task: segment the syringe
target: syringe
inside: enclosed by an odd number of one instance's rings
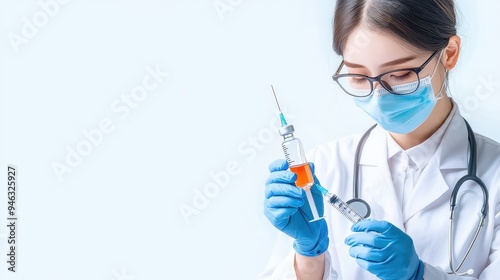
[[[326,201],[329,203],[336,209],[344,216],[353,223],[356,223],[364,219],[364,218],[352,209],[347,203],[343,201],[336,195],[329,192],[329,191],[318,184],[316,184],[312,187],[317,187],[322,193],[324,196]]]
[[[311,211],[312,217],[311,222],[317,221],[324,218],[320,217],[318,212],[310,189],[314,184],[314,178],[309,163],[307,162],[301,141],[292,134],[295,132],[293,125],[287,124],[287,123],[279,105],[273,86],[271,85],[274,96],[279,109],[281,124],[282,126],[279,130],[280,135],[284,138],[282,145],[284,154],[289,166],[290,171],[294,172],[297,177],[295,183],[296,186],[305,190],[306,197]]]

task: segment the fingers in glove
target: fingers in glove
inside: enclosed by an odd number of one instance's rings
[[[388,231],[396,229],[398,229],[390,223],[386,221],[382,221],[374,220],[366,219],[368,220],[363,220],[356,223],[351,227],[351,230],[355,232],[376,232],[385,235]]]
[[[352,247],[353,246],[359,246],[359,245],[372,248],[381,249],[385,248],[388,244],[387,239],[383,236],[377,233],[373,232],[361,232],[363,233],[358,233],[348,236],[345,240],[345,244],[346,244]]]
[[[286,170],[284,171],[277,171],[271,172],[265,184],[268,185],[274,183],[282,183],[294,185],[297,177],[297,175],[290,171]]]
[[[302,199],[306,196],[304,190],[293,185],[287,184],[282,184],[275,183],[267,185],[267,186],[265,190],[265,196],[267,200],[271,197],[276,196],[285,196],[293,198],[298,198]]]
[[[298,198],[294,198],[286,196],[273,196],[265,200],[265,207],[270,208],[297,208],[301,207],[304,203],[304,199],[302,197]]]
[[[281,171],[287,170],[289,166],[288,165],[287,161],[283,159],[278,159],[271,163],[268,168],[270,172]]]
[[[360,246],[354,246],[349,249],[349,253],[351,257],[353,257],[357,259],[361,259],[370,262],[380,263],[386,261],[388,257],[387,252],[384,250],[376,249],[368,247]]]
[[[294,207],[276,208],[264,207],[264,213],[265,215],[272,224],[276,227],[281,230],[282,229],[289,223],[290,219],[290,217],[298,211],[298,208]]]

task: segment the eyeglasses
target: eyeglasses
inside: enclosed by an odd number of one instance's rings
[[[390,93],[398,95],[403,95],[412,93],[416,91],[420,84],[420,79],[419,74],[430,62],[437,55],[439,51],[435,51],[420,67],[414,68],[408,68],[389,71],[381,74],[375,77],[370,77],[365,75],[359,74],[340,73],[344,65],[344,60],[340,65],[335,75],[332,76],[333,80],[338,83],[341,88],[349,95],[357,97],[366,97],[372,94],[374,87],[373,83],[377,82]]]

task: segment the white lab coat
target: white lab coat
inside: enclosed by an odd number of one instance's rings
[[[500,174],[500,144],[476,133],[477,145],[477,173],[489,190],[489,211],[483,228],[469,256],[460,271],[464,271],[472,268],[475,272],[469,278],[446,274],[449,270],[449,205],[451,193],[457,181],[467,173],[469,144],[464,121],[457,110],[436,152],[422,173],[404,210],[399,204],[393,185],[387,161],[387,132],[379,127],[375,128],[366,142],[360,161],[360,196],[371,205],[371,218],[389,221],[412,237],[417,254],[425,264],[424,279],[500,279],[500,206],[499,202]],[[346,201],[353,197],[352,193],[354,156],[361,134],[339,139],[317,147],[308,153],[307,160],[315,163],[315,173],[322,185]],[[331,206],[325,204],[325,218],[328,224],[330,243],[326,256],[324,279],[378,279],[373,275],[359,267],[354,259],[348,253],[349,247],[343,243],[345,238],[354,233],[349,230],[352,224]],[[454,262],[455,268],[462,259],[476,228],[483,199],[481,189],[472,183],[466,183],[461,189],[457,200],[459,204],[455,211],[454,249],[455,255]],[[293,242],[288,236],[281,233],[266,270],[260,277],[264,279],[295,279]]]

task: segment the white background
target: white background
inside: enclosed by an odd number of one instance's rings
[[[340,60],[331,49],[333,1],[183,1],[179,0],[103,1],[74,0],[58,6],[44,23],[42,4],[50,0],[32,1],[0,0],[0,103],[1,191],[0,279],[136,279],[254,279],[265,267],[277,233],[261,212],[268,163],[282,156],[278,134],[270,123],[276,120],[275,104],[269,87],[273,84],[290,121],[307,149],[340,136],[362,131],[372,123],[330,79]],[[498,46],[499,2],[493,0],[473,1],[458,1],[461,10],[459,32],[463,40],[462,57],[452,76],[452,94],[475,131],[500,141],[499,121],[500,85]],[[17,273],[6,272],[7,205],[6,172],[7,163],[18,167],[17,210]],[[65,165],[69,150],[87,141],[81,130],[95,130],[104,119],[110,120],[115,129],[103,137],[70,173],[63,173],[61,182],[52,168],[55,161]],[[148,74],[148,66],[170,74],[125,117],[112,109],[112,104],[121,102],[121,95],[129,96]],[[230,175],[214,189],[216,182],[210,174],[224,172],[228,164],[237,165],[238,174]],[[39,24],[22,43],[13,43],[13,33],[22,36],[28,22]],[[179,208],[197,207],[197,213],[183,218]],[[232,7],[223,13],[213,7],[218,4]],[[203,202],[198,195],[208,190],[210,198]],[[485,88],[483,80],[493,82],[493,88]]]

